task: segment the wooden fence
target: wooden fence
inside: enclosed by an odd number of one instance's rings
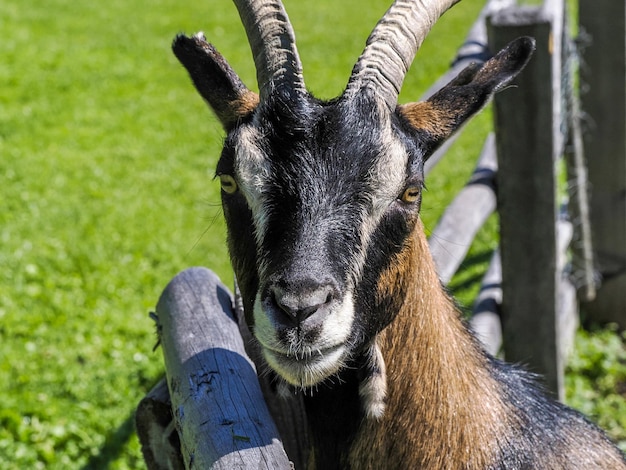
[[[544,377],[546,384],[559,398],[563,397],[563,373],[580,315],[579,306],[587,320],[601,323],[614,322],[626,328],[626,221],[626,169],[624,45],[624,2],[608,2],[604,5],[581,2],[580,27],[588,44],[584,50],[579,82],[583,85],[581,110],[576,83],[577,51],[569,34],[564,0],[546,0],[542,6],[490,5],[485,39],[492,50],[497,50],[513,38],[523,35],[533,36],[537,42],[536,55],[516,82],[519,88],[513,93],[500,93],[494,99],[495,143],[488,137],[474,174],[464,189],[446,211],[433,233],[431,247],[443,282],[449,281],[463,261],[475,233],[497,204],[500,223],[500,247],[495,253],[474,306],[471,324],[491,354],[500,354],[510,361],[521,362]],[[607,54],[592,52],[611,48],[612,67],[604,60]],[[607,27],[608,11],[617,15],[615,23]],[[598,150],[593,143],[600,139],[610,142]],[[615,107],[608,108],[609,96],[616,96]]]
[[[577,55],[571,39],[563,0],[546,0],[542,6],[516,6],[512,0],[488,0],[450,69],[425,95],[431,95],[473,60],[483,60],[510,40],[521,35],[534,36],[538,44],[535,56],[517,80],[516,92],[502,92],[494,98],[494,133],[487,138],[471,179],[446,210],[431,236],[431,249],[442,281],[447,284],[463,262],[473,239],[490,214],[498,210],[500,222],[500,248],[494,253],[474,305],[470,323],[491,354],[502,354],[507,360],[527,364],[531,370],[544,375],[547,387],[562,399],[564,366],[578,323],[581,304],[588,320],[616,322],[626,329],[626,87],[624,2],[581,0],[580,5],[580,31],[585,43],[580,74],[581,106],[575,85]],[[157,307],[158,325],[165,358],[169,385],[163,380],[140,402],[135,422],[149,468],[248,468],[291,468],[290,459],[298,469],[306,462],[307,434],[300,402],[275,400],[271,387],[255,374],[261,362],[256,351],[250,349],[247,329],[237,322],[229,293],[207,270],[195,268],[179,274],[165,290]],[[428,161],[425,171],[429,174],[451,144],[450,140]]]

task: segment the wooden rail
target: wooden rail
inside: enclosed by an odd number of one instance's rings
[[[179,436],[182,458],[186,467],[221,469],[245,468],[290,469],[291,465],[262,393],[255,365],[246,352],[238,323],[233,313],[233,301],[232,296],[211,271],[201,268],[192,268],[181,273],[172,280],[161,296],[156,311],[159,336],[164,355],[173,420]]]

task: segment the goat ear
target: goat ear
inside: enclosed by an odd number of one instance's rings
[[[232,129],[240,119],[253,112],[259,102],[258,95],[247,88],[221,54],[200,33],[190,38],[183,35],[177,35],[172,45],[173,52],[188,72],[196,88],[202,97],[214,111],[227,132]]]
[[[488,101],[492,95],[510,83],[521,71],[527,64],[535,49],[535,40],[528,37],[521,37],[511,42],[496,55],[483,64],[471,64],[466,68],[453,80],[426,101],[407,104],[399,107],[399,111],[416,130],[420,130],[426,133],[428,150],[432,152],[467,120],[481,109]]]

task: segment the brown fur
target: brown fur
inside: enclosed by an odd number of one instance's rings
[[[418,102],[410,103],[399,106],[399,111],[409,122],[415,129],[420,129],[425,131],[435,138],[444,138],[452,132],[455,126],[455,122],[451,118],[452,113],[448,110],[443,109],[434,105],[428,101]]]
[[[516,435],[533,432],[524,421],[524,414],[507,402],[500,383],[490,374],[488,360],[471,334],[465,329],[455,305],[440,284],[421,223],[419,221],[406,245],[380,279],[378,295],[384,296],[411,286],[396,318],[379,336],[378,343],[387,367],[387,397],[385,414],[380,420],[368,419],[364,420],[349,451],[349,469],[369,469],[390,468],[483,470],[487,468],[501,468],[499,453],[517,445],[513,441]],[[537,441],[538,445],[550,446],[541,458],[540,468],[565,470],[602,469],[625,469],[626,465],[620,452],[600,433],[571,426],[549,443]]]
[[[234,100],[229,102],[226,107],[220,118],[223,122],[227,122],[235,125],[239,120],[244,118],[253,112],[259,104],[259,95],[256,93],[246,89],[242,91],[240,95]]]
[[[421,224],[419,222],[409,243],[383,276],[379,285],[382,294],[387,290],[395,290],[396,286],[408,283],[413,285],[396,319],[381,333],[379,344],[387,365],[388,396],[385,416],[380,420],[365,420],[349,453],[350,469],[398,468],[455,468],[478,469],[486,468],[492,460],[498,435],[506,435],[505,429],[518,425],[501,400],[497,384],[489,375],[483,364],[484,359],[462,325],[454,304],[442,289],[431,258]]]

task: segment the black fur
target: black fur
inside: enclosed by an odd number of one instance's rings
[[[522,424],[518,427],[510,429],[510,434],[507,438],[511,445],[500,449],[499,458],[492,468],[497,469],[525,469],[550,468],[577,469],[600,468],[602,455],[613,451],[626,467],[626,459],[599,428],[580,413],[555,400],[544,390],[537,377],[518,366],[506,363],[490,357],[490,372],[502,386],[506,402],[511,404],[512,411]]]
[[[313,392],[304,396],[304,404],[313,442],[315,468],[327,470],[338,470],[347,468],[347,455],[346,450],[349,444],[354,438],[364,417],[364,412],[359,399],[358,386],[363,377],[369,375],[367,368],[367,358],[363,355],[350,362],[334,380],[318,385]]]

